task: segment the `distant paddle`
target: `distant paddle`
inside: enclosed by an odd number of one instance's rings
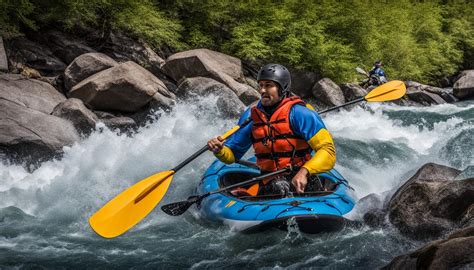
[[[123,234],[147,216],[162,199],[167,191],[175,173],[200,155],[208,150],[207,144],[198,151],[174,168],[168,171],[159,172],[140,181],[119,194],[90,217],[89,221],[90,225],[95,232],[101,236],[107,238],[113,238]],[[320,112],[318,113],[322,114],[357,102],[364,101],[372,102],[379,101],[387,101],[397,99],[401,97],[405,94],[406,88],[402,81],[391,81],[374,89],[364,97],[349,102]],[[239,126],[235,126],[220,137],[223,141],[226,139],[252,120],[248,119]],[[186,201],[188,205],[191,202]],[[243,183],[238,184],[243,186]]]

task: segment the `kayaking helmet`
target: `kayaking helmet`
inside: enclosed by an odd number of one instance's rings
[[[382,65],[382,61],[380,60],[376,60],[378,61],[375,61],[374,65],[376,68],[380,68]]]
[[[279,95],[283,97],[284,96],[289,96],[290,92],[291,82],[291,78],[289,70],[285,67],[279,64],[267,64],[261,68],[259,72],[258,71],[257,81],[264,80],[269,80],[274,82],[278,84],[279,88]]]

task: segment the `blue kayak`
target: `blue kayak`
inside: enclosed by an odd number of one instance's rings
[[[200,215],[208,220],[227,224],[232,230],[247,233],[258,232],[272,228],[287,229],[289,224],[296,224],[301,232],[315,234],[315,233],[336,231],[342,229],[347,220],[345,216],[354,208],[355,202],[354,190],[337,170],[333,169],[326,173],[317,174],[327,191],[306,192],[302,194],[294,194],[294,197],[284,197],[277,195],[268,195],[246,196],[241,194],[234,196],[229,190],[213,194],[203,199],[197,206]],[[198,195],[202,195],[215,190],[241,182],[260,175],[260,170],[237,164],[228,165],[216,160],[207,170],[197,188]],[[248,160],[255,163],[255,157]]]

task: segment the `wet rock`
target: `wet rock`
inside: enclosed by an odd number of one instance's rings
[[[6,52],[4,46],[3,40],[1,36],[0,37],[0,71],[7,72],[8,72],[8,62]]]
[[[69,145],[79,140],[79,136],[71,122],[52,115],[50,115],[56,105],[66,99],[60,94],[50,85],[44,82],[31,79],[27,79],[20,75],[8,74],[0,75],[0,153],[14,162],[23,163],[27,165],[35,165],[42,161],[47,160],[61,153],[63,146]]]
[[[321,79],[320,75],[314,72],[301,70],[291,70],[291,91],[297,95],[303,98],[311,97],[312,95],[312,89],[314,85],[317,81]]]
[[[66,89],[69,90],[74,86],[83,80],[91,76],[96,73],[114,66],[118,65],[118,63],[107,55],[100,53],[87,53],[81,55],[74,59],[70,65],[65,69],[64,74],[64,81]]]
[[[84,135],[90,135],[91,131],[95,129],[96,124],[99,119],[93,112],[86,108],[86,107],[80,99],[71,98],[62,102],[55,107],[52,113],[52,115],[68,120],[73,124],[77,131]]]
[[[345,100],[341,89],[338,85],[328,78],[323,78],[314,85],[312,89],[313,96],[320,102],[327,106],[335,106],[344,104]]]
[[[434,241],[410,253],[396,257],[386,266],[382,268],[386,270],[391,269],[472,269],[474,266],[474,227],[470,227],[458,231],[450,235],[447,239],[443,240]]]
[[[404,234],[415,239],[423,239],[440,236],[451,229],[460,226],[460,221],[464,219],[469,214],[468,210],[474,202],[474,178],[456,181],[452,181],[456,176],[460,174],[460,170],[432,163],[428,163],[419,169],[414,176],[401,186],[393,196],[390,201],[388,209],[390,222],[393,224]]]
[[[474,97],[474,70],[466,70],[460,73],[460,75],[454,84],[453,89],[453,93],[457,98],[462,99],[466,99]]]
[[[101,120],[108,128],[113,129],[118,129],[122,132],[126,132],[137,128],[137,124],[134,119],[130,118],[131,117],[119,116],[121,117],[106,118]]]
[[[407,89],[406,96],[411,100],[425,106],[427,106],[439,104],[443,104],[447,102],[442,96],[444,96],[447,100],[451,101],[456,99],[448,92],[441,88],[425,85],[416,82],[410,81],[405,82]]]
[[[346,101],[350,101],[363,97],[367,94],[367,90],[361,87],[359,84],[355,83],[346,83],[341,85],[341,89],[342,91]]]
[[[148,71],[134,62],[129,61],[108,69],[104,70],[89,77],[73,87],[69,93],[69,96],[81,99],[88,107],[94,110],[113,110],[127,112],[136,112],[149,103],[153,99],[165,107],[169,107],[174,103],[175,95],[169,91],[161,81]]]
[[[248,104],[260,98],[257,90],[246,84],[242,69],[242,65],[240,59],[217,52],[206,49],[195,49],[174,54],[167,59],[162,70],[176,81],[180,81],[186,78],[197,77],[208,77],[226,85],[237,95],[242,102]]]
[[[6,47],[10,63],[11,66],[24,65],[37,70],[44,76],[57,75],[63,72],[66,67],[66,64],[53,54],[53,53],[48,47],[32,41],[24,37],[18,37],[6,42]]]
[[[178,86],[177,95],[182,97],[189,98],[194,98],[203,96],[207,96],[212,94],[218,97],[216,105],[220,112],[224,115],[230,117],[237,117],[245,110],[245,106],[239,99],[233,91],[225,85],[219,82],[209,78],[201,77],[196,77],[192,78],[188,78],[182,81],[182,83]]]
[[[360,199],[353,210],[353,216],[351,216],[351,219],[363,220],[364,224],[368,225],[370,227],[375,228],[379,228],[386,225],[386,212],[385,208],[386,200],[386,194],[379,195],[372,193]]]
[[[71,63],[75,58],[83,54],[88,53],[95,52],[95,50],[90,47],[82,40],[72,36],[65,33],[54,30],[50,30],[43,33],[37,32],[39,33],[30,34],[31,38],[38,41],[42,44],[47,45],[51,52],[63,62],[67,65]]]

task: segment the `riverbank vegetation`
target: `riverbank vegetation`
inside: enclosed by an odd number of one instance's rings
[[[359,66],[369,69],[375,59],[382,59],[389,78],[407,79],[428,83],[435,83],[443,77],[455,74],[460,70],[474,69],[474,8],[471,1],[337,1],[333,0],[323,1],[206,1],[184,0],[171,1],[135,0],[0,0],[0,34],[6,38],[20,35],[26,31],[40,31],[47,28],[58,28],[73,31],[77,29],[98,29],[105,38],[112,31],[122,31],[144,40],[157,49],[164,46],[176,51],[203,47],[233,55],[253,63],[278,62],[297,68],[316,71],[339,82],[355,80],[354,67]]]

